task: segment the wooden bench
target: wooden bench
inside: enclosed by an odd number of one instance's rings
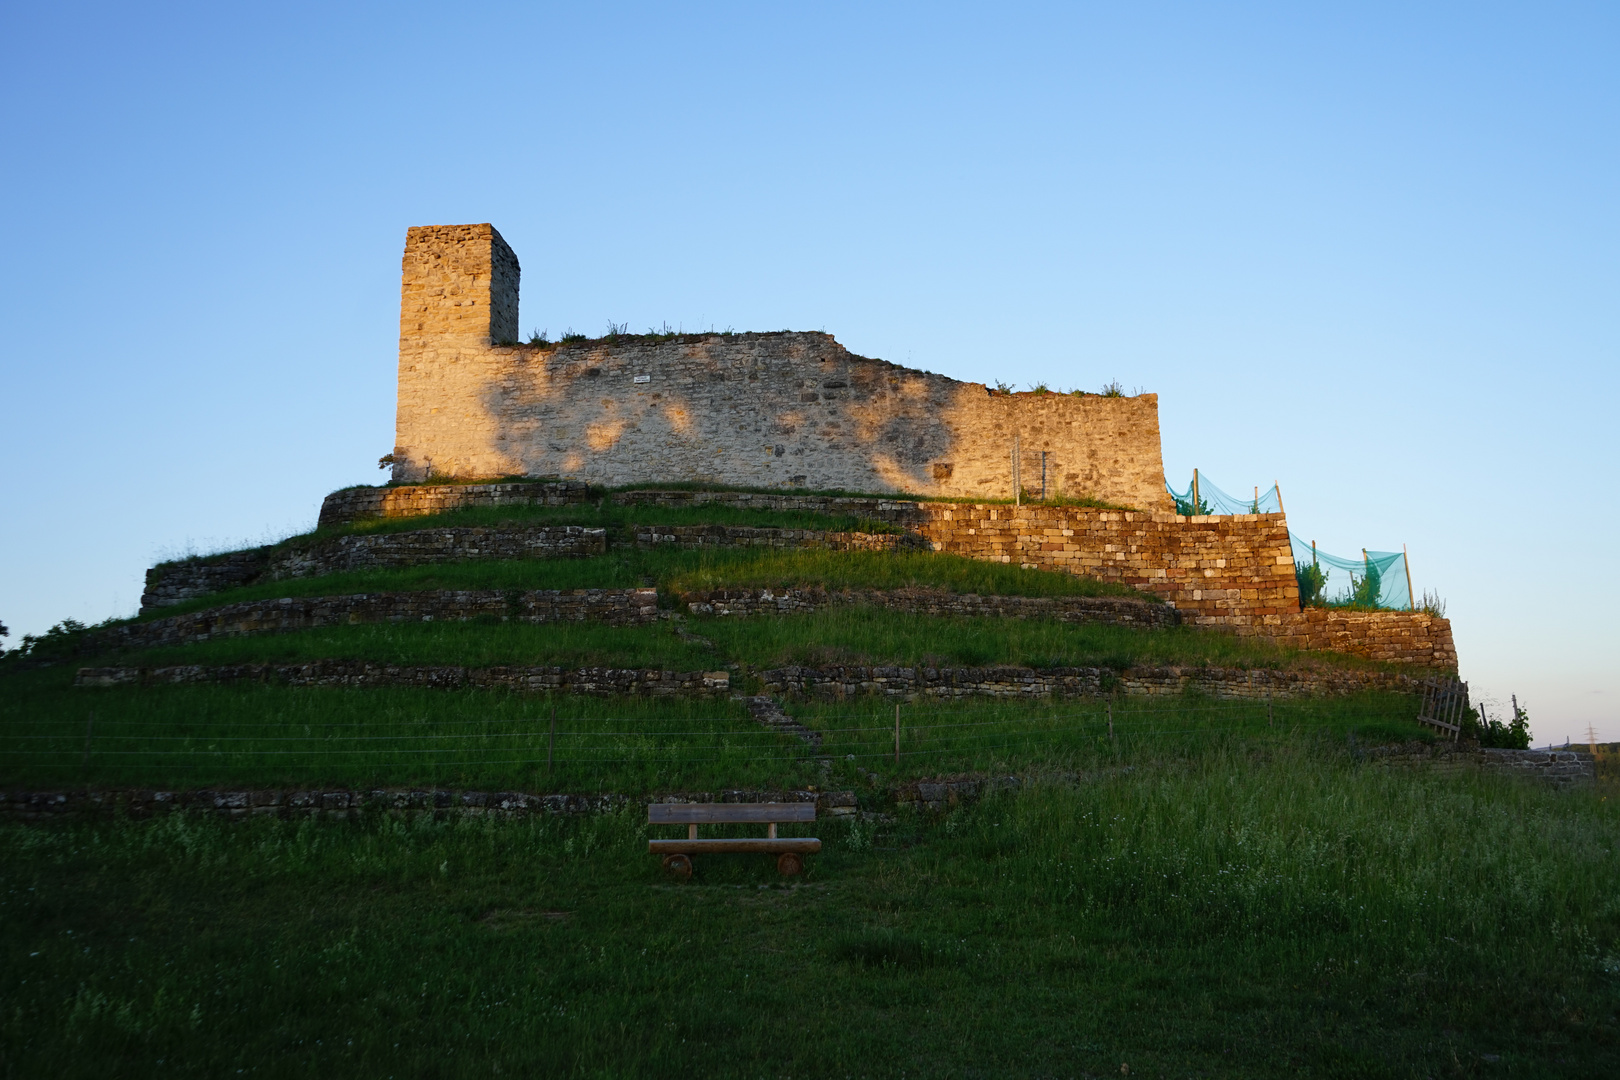
[[[648,841],[650,853],[663,855],[663,866],[676,875],[687,878],[692,872],[691,857],[700,852],[755,852],[777,854],[777,868],[784,875],[795,875],[803,870],[803,855],[820,852],[821,840],[813,838],[781,838],[776,835],[779,823],[815,821],[816,804],[807,803],[695,804],[654,803],[648,806],[648,823],[655,825],[687,825],[688,833],[685,839]],[[697,838],[698,824],[726,824],[731,823],[763,823],[767,825],[766,838]]]

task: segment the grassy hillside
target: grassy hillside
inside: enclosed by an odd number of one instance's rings
[[[667,621],[645,627],[487,622],[354,625],[119,653],[41,651],[0,665],[0,783],[20,788],[426,787],[620,794],[818,787],[855,791],[860,819],[803,826],[826,841],[804,877],[784,884],[765,857],[707,856],[686,885],[662,877],[640,811],[566,819],[116,820],[0,829],[0,1077],[149,1075],[992,1076],[1615,1076],[1620,1066],[1620,790],[1553,791],[1490,777],[1399,772],[1367,765],[1358,748],[1422,735],[1406,696],[1233,703],[1196,696],[903,702],[900,759],[894,760],[894,703],[877,698],[786,704],[821,747],[761,726],[740,699],[609,699],[467,690],[297,688],[268,682],[84,689],[71,685],[78,664],[200,665],[340,659],[420,664],[727,668],[738,691],[756,690],[757,670],[787,664],[1377,666],[1188,628],[1153,631],[990,618],[937,618],[838,606],[812,615]],[[273,583],[207,597],[191,609],[245,599],[403,590],[659,587],[667,609],[681,591],[729,587],[932,588],[1018,596],[1116,595],[1130,591],[1061,575],[935,555],[752,551],[648,552],[619,548],[600,558],[464,563]],[[378,524],[389,530],[519,520],[625,527],[633,521],[855,527],[814,516],[603,507],[485,511]],[[1013,788],[937,815],[896,804],[897,783],[954,775],[1020,778]]]
[[[638,814],[515,822],[226,823],[178,818],[44,829],[0,826],[0,950],[8,976],[0,1033],[7,1075],[491,1076],[1191,1076],[1214,1077],[1614,1076],[1620,1058],[1617,1000],[1620,864],[1615,804],[1501,781],[1392,774],[1302,748],[1257,753],[1226,745],[1195,757],[1139,761],[1070,783],[1040,784],[938,817],[817,826],[827,845],[803,880],[784,886],[764,859],[710,857],[688,886],[662,879]]]
[[[902,757],[892,760],[895,705],[878,698],[790,705],[793,716],[823,736],[820,750],[757,724],[741,703],[728,700],[643,700],[399,688],[364,690],[236,683],[73,691],[67,670],[53,669],[13,677],[0,709],[11,752],[0,761],[0,783],[50,788],[85,785],[192,788],[259,785],[416,786],[566,792],[706,790],[816,786],[858,789],[881,806],[891,781],[947,773],[1085,771],[1236,745],[1267,753],[1279,746],[1312,745],[1338,750],[1413,736],[1410,701],[1394,694],[1275,703],[1169,699],[912,702],[901,705]],[[553,710],[559,731],[547,769]]]

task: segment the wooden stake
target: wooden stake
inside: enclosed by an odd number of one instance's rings
[[[1193,494],[1192,514],[1197,516],[1202,510],[1199,487],[1199,472],[1196,467],[1194,471],[1192,495]]]
[[[1020,459],[1021,455],[1020,438],[1016,433],[1013,438],[1012,461],[1012,478],[1015,500],[1015,506],[1021,506],[1021,490]]]
[[[1405,569],[1408,586],[1409,600],[1409,611],[1417,611],[1415,591],[1413,591],[1412,580],[1410,570],[1410,563],[1406,546],[1403,542],[1403,562]]]
[[[1107,704],[1107,718],[1109,734],[1109,738],[1113,740],[1115,736],[1112,712],[1112,703],[1110,699]]]
[[[87,769],[90,761],[94,714],[92,710],[87,717],[86,735],[83,759],[83,767]]]
[[[1279,506],[1279,513],[1285,513],[1283,502],[1280,492],[1280,484],[1276,481],[1274,481],[1274,489],[1276,493]]]
[[[898,767],[900,760],[900,706],[897,702],[895,709],[894,748],[895,763]]]
[[[556,732],[556,707],[553,702],[550,715],[550,732],[548,746],[547,768],[549,776],[553,769]]]

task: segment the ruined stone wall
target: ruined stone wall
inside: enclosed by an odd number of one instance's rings
[[[1284,616],[1278,624],[1265,621],[1231,627],[1238,634],[1263,636],[1287,647],[1305,650],[1329,650],[1365,657],[1373,660],[1416,664],[1422,666],[1455,671],[1459,663],[1449,620],[1418,612],[1396,611],[1356,611],[1312,608]]]
[[[372,569],[391,568],[481,559],[490,560],[573,557],[604,554],[607,549],[606,529],[574,526],[511,526],[431,528],[396,533],[347,535],[321,541],[274,546],[151,567],[147,572],[141,607],[143,614],[227,589],[258,583]]]
[[[815,803],[819,818],[850,819],[856,816],[860,807],[855,791],[733,789],[718,792],[627,796],[619,793],[564,794],[409,788],[350,789],[346,788],[199,789],[171,791],[149,789],[71,790],[42,791],[14,788],[0,791],[0,819],[32,823],[115,816],[141,819],[178,812],[236,819],[253,817],[346,819],[366,815],[445,818],[471,816],[518,818],[529,816],[615,813],[651,803],[729,803],[790,802]]]
[[[342,489],[327,496],[323,502],[318,521],[319,527],[333,527],[364,520],[425,516],[456,510],[509,506],[554,506],[579,504],[590,498],[590,489],[583,483],[562,481],[540,482],[523,482],[469,485],[416,485],[397,487],[361,487]]]
[[[991,394],[985,387],[854,355],[824,332],[622,337],[541,347],[500,344],[516,338],[517,261],[492,226],[411,228],[402,267],[402,304],[394,479],[448,477],[554,476],[608,486],[665,481],[979,497],[1011,496],[1012,438],[1020,437],[1022,485],[1037,492],[1044,459],[1048,493],[1091,497],[1143,509],[1167,509],[1155,395],[1119,398],[1049,394]]]
[[[696,550],[708,548],[758,548],[885,552],[930,550],[925,540],[910,534],[852,532],[791,528],[712,525],[689,526],[634,526],[635,543],[640,547]]]
[[[836,665],[825,667],[786,667],[757,673],[767,693],[822,699],[874,696],[906,700],[973,697],[1064,698],[1119,693],[1135,696],[1174,696],[1193,690],[1221,699],[1254,701],[1376,692],[1416,694],[1421,688],[1417,677],[1393,672],[1298,668],[1280,670],[1197,667],[1156,667],[1118,671],[1108,668],[939,667]],[[479,668],[445,665],[398,665],[367,661],[327,660],[303,663],[80,668],[74,685],[83,688],[130,687],[242,682],[274,682],[295,686],[352,687],[405,686],[428,689],[499,689],[536,693],[694,697],[725,696],[732,690],[729,671],[692,672],[628,669],[503,666]]]
[[[589,696],[726,697],[730,694],[730,675],[727,671],[675,672],[652,669],[587,668],[569,669],[552,666],[505,666],[474,668],[452,665],[401,665],[355,660],[324,660],[301,663],[257,663],[230,665],[181,665],[145,668],[135,667],[79,668],[74,686],[92,688],[248,682],[273,682],[291,686],[361,688],[403,686],[424,689],[487,689],[537,693],[565,693]]]
[[[702,591],[681,597],[692,614],[725,617],[810,613],[830,607],[864,605],[902,613],[939,617],[1042,619],[1077,624],[1097,624],[1159,629],[1180,625],[1179,613],[1171,606],[1122,597],[1033,597],[950,593],[940,589],[910,588],[893,590],[804,588],[798,589],[750,589],[728,588]]]
[[[1314,608],[1301,611],[1286,518],[1281,514],[1192,517],[1031,503],[1022,505],[719,491],[625,491],[609,496],[616,503],[676,508],[705,505],[866,517],[904,529],[910,538],[872,538],[874,545],[920,538],[936,551],[1082,575],[1134,586],[1172,603],[1185,622],[1270,639],[1289,648],[1336,651],[1377,660],[1456,670],[1457,658],[1450,621],[1415,612],[1356,612]],[[786,544],[788,535],[807,531],[695,527],[707,545]],[[647,530],[647,535],[677,535],[678,529]]]
[[[1159,595],[1203,625],[1222,625],[1234,620],[1244,623],[1299,611],[1298,590],[1286,523],[1282,514],[1194,517],[1055,506],[919,503],[926,520],[917,529],[938,550],[975,558],[1072,573],[1130,585]]]
[[[1369,692],[1413,694],[1420,689],[1417,678],[1403,673],[1304,668],[1279,670],[1173,666],[1122,670],[1095,667],[1038,669],[1007,666],[970,668],[848,665],[816,668],[792,667],[760,672],[767,691],[801,698],[832,699],[878,696],[905,700],[978,697],[1029,698],[1072,698],[1121,693],[1132,696],[1174,696],[1194,691],[1225,700],[1263,700],[1346,695]]]
[[[1483,748],[1472,742],[1456,743],[1439,740],[1431,743],[1418,741],[1370,748],[1359,753],[1363,760],[1388,767],[1413,768],[1444,774],[1459,774],[1476,771],[1539,781],[1556,787],[1589,786],[1596,782],[1596,763],[1592,755],[1566,750]]]
[[[234,603],[192,613],[132,623],[92,631],[81,649],[135,649],[199,642],[217,638],[382,622],[463,621],[488,618],[534,623],[592,621],[610,625],[636,625],[653,621],[658,617],[656,589],[532,590],[434,590],[285,598]]]

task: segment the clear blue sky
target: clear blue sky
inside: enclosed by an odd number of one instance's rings
[[[523,328],[602,330],[605,325],[825,329],[856,352],[966,378],[1096,388],[1111,379],[1160,394],[1166,468],[1179,485],[1195,466],[1232,492],[1280,480],[1292,528],[1334,553],[1409,546],[1417,585],[1448,600],[1466,679],[1502,707],[1517,692],[1540,740],[1619,735],[1616,398],[1620,332],[1620,8],[1610,4],[855,5],[8,5],[0,9],[0,178],[9,236],[0,271],[0,443],[8,473],[0,538],[0,618],[17,634],[132,612],[153,559],[304,530],[329,489],[381,478],[373,462],[391,448],[400,254],[407,225],[492,221],[523,261]]]

